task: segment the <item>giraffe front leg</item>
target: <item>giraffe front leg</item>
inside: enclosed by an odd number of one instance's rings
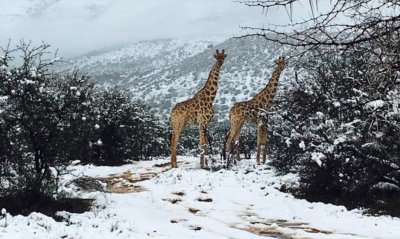
[[[266,160],[267,147],[265,144],[263,147],[263,159],[262,164],[265,164]]]
[[[256,161],[257,165],[260,165],[260,154],[261,148],[262,148],[260,143],[258,139],[257,142],[257,148],[256,157]]]
[[[230,153],[231,155],[232,137],[231,138],[232,133],[231,130],[229,130],[226,136],[225,142],[221,153],[222,159],[222,163],[227,167],[225,168],[229,168],[230,164],[231,157]]]
[[[267,145],[268,141],[267,143],[268,137],[267,132],[266,132],[264,141],[263,150],[263,159],[262,163],[265,164],[266,160],[267,148],[268,150]]]
[[[172,133],[171,142],[171,167],[173,168],[177,168],[177,144],[179,136],[177,136],[175,132]]]
[[[265,163],[266,159],[266,149],[267,131],[267,125],[262,123],[260,123],[257,130],[257,148],[256,161],[257,165],[260,165],[260,159],[261,153],[263,158],[263,163]]]
[[[208,166],[208,162],[207,162],[206,158],[209,154],[208,142],[206,132],[206,125],[200,125],[199,128],[199,136],[200,140],[199,144],[200,150],[200,164],[201,168],[204,168]]]

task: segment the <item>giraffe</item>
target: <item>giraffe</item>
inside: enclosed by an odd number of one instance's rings
[[[213,102],[216,96],[220,71],[220,69],[223,64],[226,57],[225,50],[220,51],[216,50],[215,57],[216,61],[211,70],[207,81],[202,89],[192,98],[177,104],[173,107],[171,114],[172,133],[171,144],[171,164],[172,168],[177,168],[177,146],[180,135],[187,124],[194,124],[199,125],[199,133],[200,161],[201,168],[205,167],[204,162],[207,167],[207,161],[204,160],[205,155],[209,155],[208,142],[206,135],[206,129],[208,124],[214,115]]]
[[[260,164],[260,156],[262,150],[263,164],[266,160],[267,130],[267,125],[265,113],[271,108],[276,93],[279,77],[287,64],[287,60],[283,57],[279,57],[275,62],[276,66],[268,83],[265,88],[249,100],[235,103],[233,107],[230,110],[229,116],[230,122],[230,129],[227,138],[225,152],[231,153],[232,144],[238,141],[243,124],[247,122],[257,124],[257,154],[256,156],[257,164]],[[239,151],[239,145],[236,148],[236,160],[240,160]]]

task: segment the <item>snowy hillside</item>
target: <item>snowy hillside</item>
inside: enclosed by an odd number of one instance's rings
[[[247,99],[255,94],[264,87],[274,66],[274,60],[279,56],[284,54],[283,50],[258,38],[238,39],[228,40],[220,43],[198,40],[161,40],[140,42],[131,46],[115,49],[92,53],[82,57],[72,59],[66,63],[67,69],[78,69],[91,75],[102,85],[117,84],[125,88],[129,88],[136,97],[144,101],[162,115],[168,115],[172,106],[176,103],[192,96],[204,85],[214,61],[213,56],[215,49],[225,49],[228,55],[222,69],[219,87],[215,104],[220,116],[216,116],[221,120],[225,118],[229,108],[234,102]],[[281,92],[285,81],[290,78],[291,73],[290,69],[284,72],[278,92]]]
[[[56,222],[51,218],[39,213],[33,213],[28,216],[12,216],[8,214],[6,219],[0,219],[0,238],[14,239],[19,238],[94,238],[131,238],[218,238],[222,239],[263,238],[297,239],[301,238],[316,239],[396,239],[400,238],[400,219],[386,216],[375,217],[362,215],[359,211],[348,211],[344,207],[318,203],[311,203],[294,197],[278,190],[282,184],[296,184],[296,175],[291,174],[279,177],[267,166],[254,167],[255,159],[241,161],[238,167],[231,170],[224,170],[213,172],[198,169],[198,159],[193,157],[180,157],[179,169],[170,169],[165,160],[144,161],[118,167],[71,166],[72,174],[64,177],[63,185],[69,185],[69,191],[88,198],[96,198],[96,205],[91,211],[80,214],[59,211],[58,215],[63,218],[63,222]],[[83,191],[76,187],[71,187],[69,180],[84,175],[108,182],[107,193]]]

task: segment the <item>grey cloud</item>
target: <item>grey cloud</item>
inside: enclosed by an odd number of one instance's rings
[[[266,22],[280,22],[289,20],[283,11],[269,12],[267,16],[263,15],[260,8],[251,8],[230,0],[21,0],[17,1],[11,0],[1,0],[4,8],[0,10],[0,45],[4,45],[6,39],[11,38],[17,42],[20,38],[31,39],[35,42],[44,41],[58,48],[62,56],[71,56],[111,45],[155,38],[202,37],[216,37],[221,39],[239,35],[243,33],[239,26],[259,26]],[[4,14],[20,14],[8,19]]]
[[[56,3],[62,1],[60,0],[34,0],[36,1],[31,1],[30,5],[31,5],[26,11],[26,13],[30,16],[34,18],[37,17],[41,17],[46,11],[48,9],[55,4],[58,4]]]

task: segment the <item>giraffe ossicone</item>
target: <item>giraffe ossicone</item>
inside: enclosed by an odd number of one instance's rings
[[[201,150],[200,161],[201,168],[204,168],[207,163],[205,159],[208,155],[209,152],[208,147],[208,142],[206,134],[206,129],[214,114],[213,103],[217,93],[220,70],[226,57],[225,50],[220,51],[216,50],[214,57],[216,60],[209,74],[207,81],[202,89],[198,92],[192,98],[177,104],[172,108],[171,115],[172,132],[171,143],[171,166],[176,169],[177,165],[177,146],[181,134],[184,128],[189,124],[194,124],[199,125],[199,146]]]

